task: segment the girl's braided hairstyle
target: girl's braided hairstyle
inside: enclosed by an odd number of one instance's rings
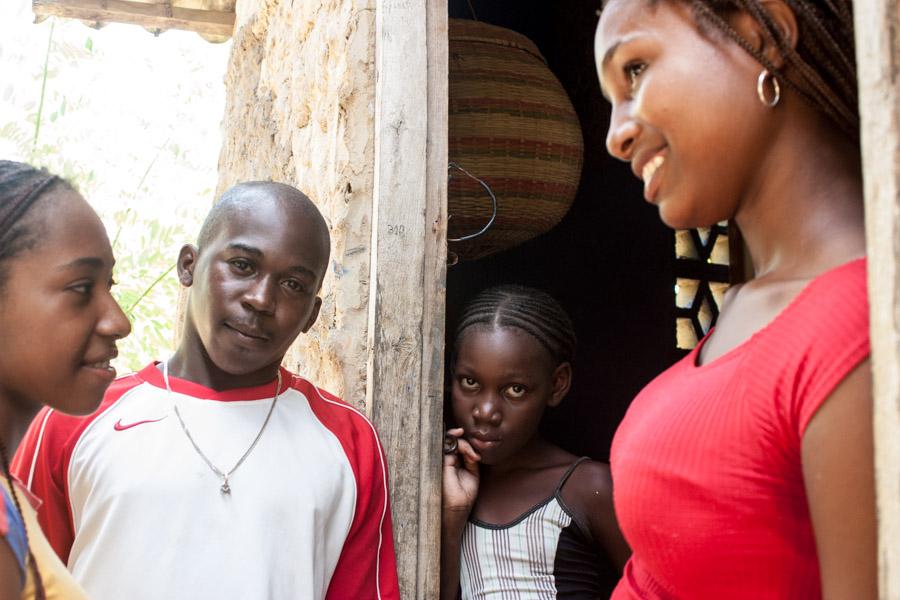
[[[34,232],[21,223],[22,219],[37,200],[57,183],[68,186],[64,181],[44,170],[37,169],[27,164],[4,160],[0,164],[0,291],[2,289],[5,279],[2,267],[4,263],[35,243],[33,238]],[[10,489],[10,494],[17,510],[24,517],[19,499],[10,473],[7,449],[0,441],[0,464]],[[29,541],[28,562],[33,577],[36,600],[44,600],[46,596],[41,577]],[[25,533],[28,542],[27,527]]]
[[[0,290],[5,280],[3,273],[3,263],[12,258],[25,249],[33,246],[35,242],[32,231],[22,223],[22,219],[39,198],[58,184],[72,189],[68,183],[43,169],[38,169],[27,164],[8,160],[0,160]]]
[[[712,26],[738,44],[774,75],[824,114],[857,144],[859,136],[859,118],[852,0],[783,0],[795,13],[800,31],[796,48],[792,48],[763,6],[762,0],[678,0],[690,4],[700,24]],[[736,11],[743,11],[756,19],[768,41],[778,47],[785,59],[784,67],[778,68],[729,25],[727,17]],[[661,0],[649,0],[652,6]]]
[[[574,361],[577,342],[572,321],[562,307],[552,296],[540,290],[520,285],[502,285],[484,290],[467,304],[456,330],[455,347],[459,348],[463,336],[467,330],[473,327],[493,328],[510,327],[518,328],[535,338],[547,351],[556,365]]]
[[[5,445],[0,440],[0,463],[2,463],[3,474],[7,482],[15,507],[22,518],[24,523],[24,515],[13,481],[10,471],[8,455]],[[28,566],[31,571],[34,584],[35,600],[45,600],[46,595],[38,567],[34,556],[30,548],[30,543],[28,535],[27,526],[25,526],[25,535],[28,546]]]

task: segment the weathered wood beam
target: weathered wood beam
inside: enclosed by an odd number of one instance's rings
[[[447,0],[427,0],[426,36],[428,78],[426,192],[425,222],[426,236],[423,288],[424,296],[422,366],[422,398],[425,403],[421,414],[420,437],[421,449],[418,566],[416,598],[438,600],[440,587],[441,473],[442,467],[443,414],[447,251],[448,143],[449,89],[448,7]]]
[[[33,13],[38,17],[53,16],[100,23],[125,23],[138,25],[145,28],[161,30],[176,29],[193,31],[201,34],[230,37],[233,30],[235,18],[234,12],[193,9],[177,7],[166,4],[155,4],[123,0],[32,0]]]
[[[871,334],[874,393],[875,463],[879,533],[879,596],[884,600],[900,598],[900,17],[898,0],[856,0],[854,4],[856,44],[860,101],[868,259],[869,294],[871,311]]]
[[[446,249],[447,121],[447,0],[376,0],[374,183],[369,310],[369,358],[367,378],[367,401],[382,438],[390,464],[395,540],[402,597],[419,600],[438,598],[444,318]]]

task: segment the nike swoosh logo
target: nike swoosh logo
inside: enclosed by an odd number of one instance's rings
[[[163,418],[148,420],[143,420],[132,423],[126,424],[122,424],[121,419],[118,420],[114,425],[114,429],[117,431],[123,431],[139,425],[148,423],[157,422],[162,420],[166,417],[161,417]]]

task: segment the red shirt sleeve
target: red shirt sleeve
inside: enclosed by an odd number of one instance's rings
[[[63,415],[45,407],[38,414],[31,424],[12,461],[11,471],[41,502],[38,512],[38,520],[46,537],[61,560],[66,563],[74,535],[68,497],[66,469],[71,452],[66,443],[74,418]]]
[[[798,325],[794,340],[785,340],[786,345],[802,343],[806,350],[800,357],[796,366],[795,376],[785,397],[789,398],[793,425],[791,433],[800,441],[810,421],[839,384],[870,355],[869,309],[866,280],[866,261],[860,260],[844,267],[823,283],[819,302],[810,302],[804,328]]]
[[[349,461],[355,477],[357,492],[354,516],[339,559],[329,584],[325,600],[400,600],[389,499],[387,462],[375,428],[364,415],[339,399],[317,388],[301,378],[296,378],[294,385],[303,392],[316,416],[339,440]]]
[[[57,412],[47,407],[43,408],[33,420],[12,461],[11,471],[41,503],[37,511],[38,521],[51,546],[64,564],[68,564],[68,558],[74,538],[74,529],[68,485],[68,474],[72,453],[79,438],[91,422],[130,389],[141,382],[136,375],[129,375],[116,380],[107,391],[99,408],[92,415],[85,417],[76,417]]]
[[[341,600],[351,598],[362,600],[400,600],[392,528],[392,520],[387,485],[387,470],[385,457],[373,429],[370,435],[373,439],[361,453],[357,476],[358,494],[354,519],[326,595],[326,600]]]

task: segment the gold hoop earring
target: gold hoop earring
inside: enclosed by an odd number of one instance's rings
[[[773,108],[780,102],[780,86],[776,77],[770,73],[767,69],[763,69],[759,75],[757,83],[757,92],[760,102],[765,106],[769,108]],[[766,99],[765,86],[766,79],[771,77],[772,85],[774,95],[771,100]]]

